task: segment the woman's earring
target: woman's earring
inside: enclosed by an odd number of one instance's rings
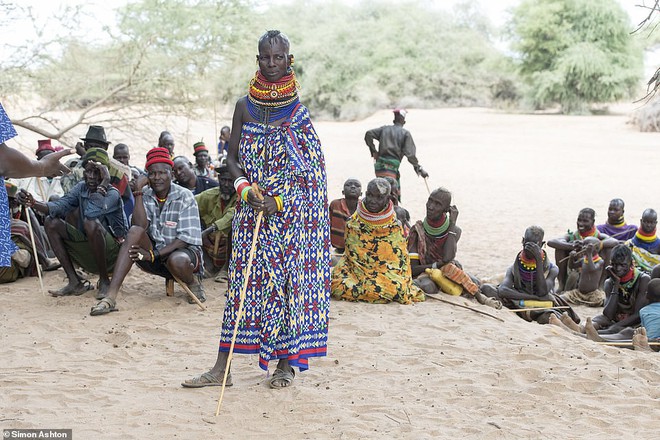
[[[294,64],[294,55],[290,55],[290,66],[293,66]]]

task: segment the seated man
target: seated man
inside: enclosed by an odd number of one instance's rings
[[[178,156],[173,159],[173,174],[175,178],[175,183],[184,188],[189,189],[195,196],[208,189],[218,187],[218,182],[208,177],[196,175],[193,169],[193,164],[184,156]]]
[[[108,289],[107,296],[91,309],[91,316],[101,315],[116,311],[116,299],[123,281],[134,263],[149,273],[170,279],[176,277],[186,283],[201,302],[205,301],[204,291],[201,282],[203,267],[201,231],[197,205],[190,191],[172,183],[172,163],[167,148],[155,147],[147,153],[146,169],[148,174],[139,178],[137,187],[142,188],[135,193],[136,205],[132,218],[132,225],[118,256],[112,280]],[[191,297],[188,302],[194,303]]]
[[[640,310],[647,304],[646,291],[651,277],[635,267],[633,263],[631,249],[625,245],[621,244],[616,246],[612,251],[611,266],[606,269],[609,276],[605,283],[605,304],[602,314],[593,318],[593,326],[601,333],[609,334],[616,333],[629,326],[638,326],[640,322]]]
[[[636,266],[643,271],[650,274],[660,262],[660,239],[656,236],[657,216],[656,210],[650,209],[646,209],[643,213],[640,222],[640,226],[633,238],[625,243],[632,249],[633,260]],[[660,272],[656,276],[652,274],[652,278],[660,277]]]
[[[507,307],[512,309],[527,308],[535,308],[536,302],[529,306],[528,301],[538,301],[550,303],[550,307],[559,306],[568,307],[567,303],[554,293],[555,280],[559,269],[550,262],[546,252],[542,249],[544,233],[543,229],[538,226],[531,226],[526,229],[522,242],[523,248],[517,255],[513,265],[508,268],[504,279],[499,286],[486,284],[481,286],[482,292],[489,297],[496,297]],[[547,308],[542,310],[531,310],[518,313],[520,317],[530,322],[535,321],[541,324],[548,324],[551,315],[561,316],[560,309]],[[575,321],[579,323],[579,317],[569,307],[568,311]]]
[[[590,208],[584,208],[579,213],[577,220],[577,231],[573,232],[569,230],[563,237],[548,241],[548,246],[555,249],[555,259],[559,272],[557,278],[559,286],[558,292],[562,292],[565,288],[567,274],[569,254],[572,250],[579,251],[583,248],[583,240],[587,237],[592,236],[598,238],[601,242],[601,247],[599,253],[603,259],[606,266],[608,265],[611,248],[618,244],[618,240],[611,238],[607,235],[600,232],[595,226],[595,211]],[[600,287],[604,281],[605,274],[601,278]]]
[[[344,253],[345,241],[344,239],[346,223],[356,210],[362,193],[362,189],[360,181],[354,178],[350,178],[345,181],[342,192],[344,198],[332,200],[329,206],[331,229],[331,243],[338,254]]]
[[[372,303],[387,303],[394,301],[404,304],[409,304],[414,301],[424,301],[424,295],[412,282],[409,257],[402,229],[396,219],[392,203],[389,198],[390,187],[386,180],[378,177],[368,183],[365,197],[358,205],[356,212],[346,224],[345,253],[332,271],[331,292],[332,297],[349,301],[362,301]]]
[[[207,177],[215,181],[216,176],[217,176],[213,166],[210,160],[209,152],[203,141],[193,144],[195,160],[196,162],[193,168],[195,175]]]
[[[396,179],[388,176],[383,178],[387,180],[391,187],[390,199],[391,199],[394,205],[394,209],[398,220],[401,224],[403,228],[405,237],[408,237],[411,228],[410,221],[410,214],[407,209],[403,208],[399,203],[400,195],[400,191],[399,184]]]
[[[82,279],[74,268],[74,263],[91,273],[99,274],[97,299],[105,296],[110,283],[109,276],[113,269],[121,244],[125,238],[128,226],[119,192],[110,183],[110,177],[107,166],[108,162],[107,152],[100,148],[89,148],[83,158],[84,180],[76,185],[60,199],[47,203],[37,202],[31,194],[23,191],[17,195],[18,202],[30,206],[37,211],[48,215],[45,222],[46,233],[56,257],[60,262],[68,278],[68,284],[59,290],[49,291],[53,296],[80,295],[91,289],[89,281]],[[73,211],[77,211],[77,222],[75,226],[67,222],[63,219]]]
[[[571,251],[570,255],[568,268],[569,272],[564,293],[560,297],[572,304],[589,306],[590,307],[599,307],[603,306],[605,295],[604,291],[599,288],[600,281],[604,267],[604,263],[598,252],[600,245],[600,241],[594,237],[587,237],[584,242],[583,250],[579,252]]]
[[[634,237],[637,230],[637,226],[626,224],[624,217],[624,211],[625,205],[623,200],[619,198],[611,199],[608,209],[608,217],[606,223],[597,226],[597,228],[600,232],[605,234],[620,241],[625,241]]]
[[[107,151],[110,142],[106,138],[104,126],[90,125],[85,138],[80,138],[84,143],[78,142],[76,145],[76,151],[80,156],[80,160],[73,159],[67,162],[67,166],[71,167],[71,173],[61,177],[61,185],[65,193],[69,192],[78,183],[84,179],[84,169],[82,165],[82,158],[87,150],[91,148],[100,148]],[[130,218],[134,205],[134,201],[129,184],[131,177],[131,169],[111,157],[107,166],[110,176],[110,184],[118,190],[121,196],[124,210],[126,218]]]
[[[411,228],[408,240],[408,250],[411,261],[412,274],[415,279],[414,284],[421,288],[425,293],[437,293],[439,289],[426,272],[426,269],[440,269],[444,276],[462,287],[462,289],[481,303],[497,308],[502,307],[497,301],[486,297],[480,291],[477,280],[473,280],[471,276],[462,270],[460,263],[456,262],[457,243],[460,238],[462,230],[455,224],[459,213],[457,207],[451,204],[451,194],[446,188],[438,188],[431,193],[426,204],[426,216],[423,221],[419,221]]]
[[[203,248],[206,266],[210,265],[220,271],[214,279],[218,282],[228,281],[228,264],[231,253],[231,226],[236,207],[237,197],[229,170],[227,166],[222,166],[217,168],[219,187],[209,189],[195,196],[199,211],[201,226],[203,230],[202,235]]]

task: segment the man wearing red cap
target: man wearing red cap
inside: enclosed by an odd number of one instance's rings
[[[196,163],[194,169],[195,175],[204,177],[208,177],[212,179],[216,179],[216,174],[213,166],[210,162],[210,159],[208,150],[203,141],[201,141],[194,144],[194,154]]]
[[[91,316],[102,315],[116,310],[116,298],[125,277],[134,263],[147,272],[170,279],[177,278],[189,285],[191,290],[202,303],[206,300],[201,280],[203,269],[201,229],[197,205],[191,192],[172,182],[172,169],[173,163],[168,148],[156,147],[147,153],[147,160],[146,164],[147,176],[139,176],[136,186],[137,190],[133,193],[136,203],[132,218],[132,225],[119,253],[112,280],[108,289],[107,296],[91,309]]]
[[[409,131],[403,128],[406,122],[405,117],[408,112],[404,109],[394,109],[394,116],[393,125],[385,126],[367,131],[365,134],[365,142],[370,150],[372,158],[375,160],[375,175],[378,177],[391,177],[397,180],[401,189],[399,167],[402,159],[405,155],[418,175],[424,178],[428,178],[428,173],[421,167],[416,156],[416,146]],[[378,150],[374,144],[374,140],[378,140]]]

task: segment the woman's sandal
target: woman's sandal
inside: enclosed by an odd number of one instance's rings
[[[289,371],[285,371],[279,368],[276,368],[269,382],[270,388],[277,389],[290,387],[295,377],[295,370],[289,366]]]
[[[188,380],[184,381],[181,385],[188,388],[199,388],[211,386],[222,386],[222,377],[218,378],[213,375],[209,372],[207,372]],[[227,377],[226,386],[229,387],[233,385],[231,373],[229,373]]]

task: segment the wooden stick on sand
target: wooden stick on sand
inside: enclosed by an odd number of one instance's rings
[[[600,345],[617,346],[622,346],[626,347],[634,345],[632,341],[597,341],[596,343]],[[660,346],[660,342],[648,342],[649,347],[650,346]]]
[[[37,269],[38,276],[40,284],[42,295],[46,297],[43,281],[40,263],[39,263],[34,232],[31,220],[30,212],[29,212],[27,207],[24,206],[24,211],[27,221],[29,229],[30,237],[32,244],[33,253],[33,257],[35,260],[35,265]]]
[[[462,308],[470,310],[476,313],[482,314],[490,317],[502,322],[506,322],[504,320],[496,316],[480,310],[467,306],[460,304],[429,294],[425,294],[425,296],[436,300],[445,303]]]
[[[219,414],[224,394],[229,370],[233,354],[239,323],[242,318],[246,293],[252,268],[252,264],[256,250],[257,244],[257,239],[263,216],[263,211],[259,211],[253,233],[253,237],[248,259],[247,267],[244,272],[244,277],[239,299],[239,306],[235,321],[233,332],[226,364],[224,370],[223,380],[215,414],[216,418]],[[256,183],[252,183],[252,189],[258,198],[264,200]]]
[[[175,280],[186,292],[196,303],[202,310],[207,310],[207,307],[203,305],[190,289],[187,284],[178,278],[176,276],[172,275]]]

